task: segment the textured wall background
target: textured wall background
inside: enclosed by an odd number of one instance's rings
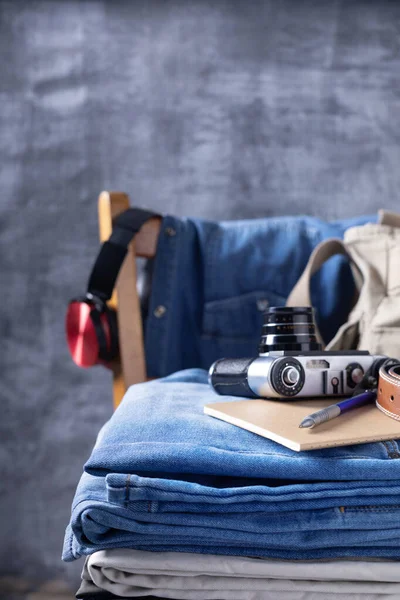
[[[395,1],[329,0],[233,1],[220,0],[54,1],[0,1],[0,276],[1,284],[0,333],[2,341],[0,443],[0,571],[31,578],[76,577],[79,567],[60,564],[62,537],[75,485],[98,430],[111,412],[110,379],[105,370],[79,371],[70,361],[64,341],[63,323],[66,300],[83,290],[97,247],[96,195],[103,188],[127,190],[137,205],[177,214],[215,218],[234,218],[303,212],[333,218],[375,211],[378,207],[399,208],[400,166],[400,3]]]

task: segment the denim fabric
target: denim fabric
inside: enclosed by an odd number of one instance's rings
[[[207,383],[207,374],[204,370],[195,369],[175,374],[164,379],[130,387],[119,408],[101,431],[76,492],[70,526],[67,530],[63,557],[66,561],[105,548],[124,547],[157,551],[169,550],[233,555],[254,555],[288,559],[304,559],[346,557],[367,557],[400,558],[400,460],[400,451],[395,441],[296,453],[269,440],[205,415],[202,406],[219,400]]]
[[[162,377],[179,370],[192,367],[208,368],[217,358],[256,356],[262,322],[262,314],[268,305],[282,305],[300,276],[314,247],[322,240],[331,237],[342,237],[348,227],[376,220],[376,216],[365,216],[330,223],[311,217],[288,217],[226,222],[212,222],[166,216],[163,220],[155,261],[149,314],[145,326],[145,345],[149,377]],[[317,311],[317,318],[323,338],[328,342],[346,319],[351,306],[354,288],[349,266],[343,257],[333,257],[315,277],[312,283],[312,298]],[[156,311],[162,305],[166,311]]]

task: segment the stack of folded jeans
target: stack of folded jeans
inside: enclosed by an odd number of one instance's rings
[[[63,559],[69,561],[84,555],[92,555],[85,565],[80,598],[105,598],[114,593],[123,597],[148,596],[188,599],[227,598],[252,600],[276,598],[280,600],[324,598],[396,599],[400,597],[400,577],[395,559],[400,559],[400,451],[396,441],[360,445],[297,453],[266,439],[203,414],[203,405],[220,400],[208,385],[206,371],[193,368],[159,380],[133,386],[128,391],[121,405],[101,431],[77,490],[65,539]]]

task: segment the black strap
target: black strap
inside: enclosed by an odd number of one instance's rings
[[[87,293],[104,302],[110,299],[115,285],[116,280],[123,262],[126,255],[129,244],[135,235],[148,220],[159,215],[151,211],[135,208],[129,208],[113,220],[113,230],[109,240],[103,243],[100,251],[93,268],[89,280]]]

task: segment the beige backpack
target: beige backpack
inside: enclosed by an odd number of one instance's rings
[[[354,307],[348,317],[348,321],[340,327],[334,338],[326,345],[326,350],[357,349],[368,350],[373,354],[384,354],[400,360],[400,215],[380,210],[378,224],[368,224],[351,228],[346,231],[343,240],[333,238],[322,242],[315,248],[303,273],[287,300],[287,306],[311,306],[310,291],[310,278],[332,255],[339,254],[347,256],[351,262],[357,293]],[[322,343],[320,333],[316,333]]]

